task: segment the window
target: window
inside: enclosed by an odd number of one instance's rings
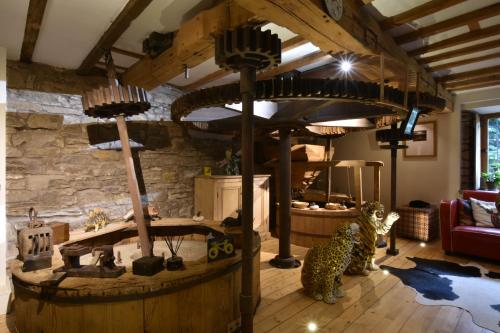
[[[489,118],[487,126],[488,126],[488,130],[487,159],[487,164],[488,172],[494,172],[498,170],[500,165],[500,122],[500,118]]]

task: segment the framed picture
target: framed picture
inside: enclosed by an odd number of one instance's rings
[[[437,157],[437,124],[435,120],[430,122],[426,122],[418,123],[415,127],[413,136],[413,140],[404,143],[409,147],[406,149],[404,149],[404,158]]]

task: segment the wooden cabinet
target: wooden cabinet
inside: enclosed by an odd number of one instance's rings
[[[237,209],[241,208],[242,202],[242,180],[241,176],[197,176],[195,179],[195,213],[200,212],[206,219],[211,220],[220,221],[234,213]],[[254,230],[258,231],[262,239],[268,238],[270,234],[269,231],[269,175],[254,175]]]

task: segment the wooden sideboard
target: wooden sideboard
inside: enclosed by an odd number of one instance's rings
[[[242,202],[242,180],[241,176],[197,176],[195,179],[195,198],[194,202],[195,208],[195,212],[201,212],[205,219],[219,221],[235,213],[236,210],[241,208]],[[258,231],[263,240],[270,237],[269,228],[269,179],[270,175],[254,175],[254,230]]]

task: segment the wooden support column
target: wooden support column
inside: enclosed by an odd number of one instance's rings
[[[280,182],[279,183],[279,254],[269,262],[272,266],[285,269],[299,267],[301,263],[293,257],[291,253],[291,130],[288,128],[279,128],[280,146],[279,173]]]
[[[356,205],[356,209],[361,210],[362,200],[363,196],[362,181],[362,168],[359,166],[354,166],[354,181],[355,191],[356,201],[355,199]]]
[[[397,161],[398,141],[394,142],[391,142],[391,199],[390,210],[395,212],[396,206],[397,174]],[[396,229],[396,224],[394,223],[390,230],[390,248],[386,252],[387,254],[392,255],[398,255],[399,251],[396,247],[396,236],[397,238]],[[391,125],[391,130],[397,130],[397,123]]]
[[[381,198],[380,196],[381,192],[380,187],[381,189],[381,170],[379,166],[374,166],[374,187],[373,200],[376,201],[380,202]]]
[[[326,182],[326,198],[325,202],[329,203],[331,194],[332,188],[331,189],[332,176],[332,167],[330,164],[327,169]],[[331,137],[327,137],[326,154],[326,160],[327,162],[331,162],[332,157],[331,150]]]
[[[153,248],[150,240],[145,222],[138,184],[136,176],[135,169],[130,147],[128,133],[126,123],[124,116],[121,115],[116,117],[117,125],[121,143],[122,145],[122,152],[126,168],[129,190],[131,197],[134,214],[134,219],[136,223],[140,240],[142,256],[153,256]]]
[[[240,296],[241,324],[242,332],[248,333],[253,332],[253,257],[252,253],[253,243],[253,215],[254,157],[254,133],[253,104],[255,91],[256,69],[245,65],[240,72],[240,90],[242,101],[242,128],[241,132],[242,162],[242,228],[243,234],[242,257],[242,291]]]

